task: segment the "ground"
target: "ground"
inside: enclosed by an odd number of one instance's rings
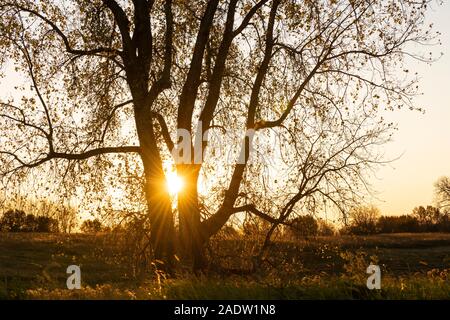
[[[183,271],[168,279],[161,273],[150,271],[138,274],[126,255],[109,236],[76,234],[71,235],[51,234],[0,233],[0,299],[224,299],[446,299],[450,299],[450,234],[401,234],[366,236],[340,236],[303,239],[293,242],[276,242],[270,250],[264,268],[254,273],[213,272],[198,277]],[[252,248],[251,241],[227,240],[212,245],[213,250],[219,249],[223,256],[213,260],[226,269],[245,269],[248,252]],[[370,262],[380,265],[382,272],[382,289],[369,291],[366,287],[367,275],[365,271]],[[67,267],[72,264],[81,266],[82,290],[70,290],[66,289]],[[240,253],[242,258],[236,258]]]

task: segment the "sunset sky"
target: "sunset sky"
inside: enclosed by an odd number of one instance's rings
[[[422,48],[418,47],[416,51],[422,52],[433,51],[437,55],[443,52],[444,56],[437,62],[430,66],[422,63],[409,62],[410,69],[418,72],[421,77],[420,87],[424,95],[418,98],[416,105],[423,106],[426,110],[425,114],[407,110],[397,111],[388,113],[387,117],[398,124],[399,131],[395,134],[393,142],[385,147],[387,158],[395,158],[401,155],[400,159],[378,171],[377,178],[373,180],[373,186],[378,191],[377,198],[373,201],[381,210],[383,214],[395,215],[409,213],[415,206],[433,204],[433,184],[441,176],[450,174],[450,4],[448,0],[442,7],[430,11],[427,21],[433,22],[436,30],[442,33],[442,46],[431,48]]]
[[[417,106],[422,107],[426,110],[425,114],[415,111],[403,110],[386,113],[385,118],[398,124],[398,130],[394,136],[394,141],[384,147],[386,159],[400,158],[378,170],[376,177],[371,180],[375,195],[370,201],[381,209],[382,213],[388,215],[396,215],[410,213],[415,206],[434,204],[433,185],[438,178],[445,175],[450,176],[450,0],[440,7],[436,5],[429,11],[428,22],[434,24],[434,30],[441,32],[442,46],[409,48],[411,52],[426,52],[433,51],[436,58],[442,51],[445,55],[438,61],[430,65],[416,61],[408,60],[408,67],[411,71],[418,72],[421,77],[420,88],[423,95],[415,100]],[[0,86],[0,96],[5,97],[5,92],[9,92],[21,81],[14,82],[10,76],[7,83],[3,81]]]

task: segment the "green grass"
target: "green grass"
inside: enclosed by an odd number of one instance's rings
[[[197,277],[187,274],[180,274],[170,279],[159,278],[152,272],[136,277],[125,257],[107,237],[90,235],[10,234],[0,233],[0,299],[450,299],[450,234],[413,234],[381,235],[366,237],[325,237],[300,241],[296,243],[278,242],[271,249],[268,258],[276,268],[266,268],[254,274],[246,276],[210,274]],[[237,257],[232,260],[234,266],[244,266],[250,242],[230,240],[215,244],[224,255],[233,253]],[[365,270],[371,260],[382,267],[382,290],[369,291],[365,285],[367,277]],[[71,264],[80,265],[82,273],[82,290],[66,290],[66,267]],[[222,259],[223,265],[231,265],[226,259]]]

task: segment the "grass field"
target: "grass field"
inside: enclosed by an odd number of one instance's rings
[[[48,234],[0,233],[0,299],[450,299],[450,234],[400,234],[357,237],[346,236],[324,237],[298,241],[294,243],[282,242],[275,243],[271,249],[268,257],[269,264],[258,272],[245,275],[227,274],[211,271],[205,275],[197,276],[181,272],[170,279],[151,271],[137,276],[127,261],[126,254],[115,246],[107,236],[76,234],[72,235]],[[241,252],[241,258],[222,258],[222,265],[232,267],[245,265],[248,243],[237,240],[228,240],[216,244],[226,256],[226,251]],[[366,288],[367,275],[365,271],[370,262],[380,265],[382,272],[382,290],[370,290]],[[81,266],[82,290],[66,290],[66,267],[73,264]]]

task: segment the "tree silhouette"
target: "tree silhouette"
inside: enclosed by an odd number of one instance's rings
[[[29,84],[17,86],[23,97],[5,98],[0,104],[1,148],[0,164],[4,183],[21,182],[25,175],[39,167],[59,178],[72,177],[73,185],[95,185],[104,179],[94,179],[89,173],[113,172],[115,178],[133,167],[142,179],[128,180],[130,188],[141,186],[151,224],[151,240],[156,258],[170,263],[175,253],[193,262],[195,269],[204,266],[204,246],[237,212],[246,212],[273,223],[268,239],[277,226],[299,212],[333,204],[342,211],[368,187],[364,172],[382,161],[378,147],[390,138],[394,125],[385,122],[377,111],[405,106],[415,110],[411,99],[417,92],[417,76],[402,67],[403,57],[408,56],[430,61],[405,50],[413,44],[430,42],[435,37],[423,22],[429,1],[391,0],[383,1],[361,0],[305,1],[264,0],[256,1],[100,0],[44,1],[0,0],[0,62],[17,72]],[[175,162],[177,174],[184,179],[184,186],[177,198],[177,208],[173,209],[170,195],[163,186],[165,179],[165,161]],[[229,148],[229,158],[215,152],[224,147]],[[204,182],[209,193],[203,194],[198,190],[200,182]],[[222,142],[225,135],[231,139],[229,144]]]
[[[441,177],[435,184],[435,191],[438,198],[439,207],[445,209],[449,207],[450,207],[450,178],[446,177]]]

